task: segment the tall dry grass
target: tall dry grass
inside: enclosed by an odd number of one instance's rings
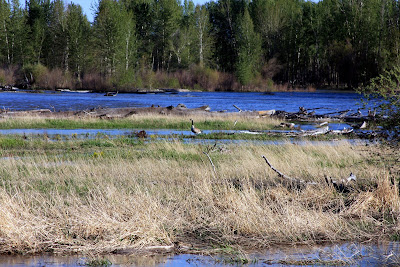
[[[311,145],[301,146],[290,144],[281,146],[229,145],[220,145],[215,148],[205,145],[189,145],[178,142],[165,142],[131,145],[120,143],[116,140],[108,140],[111,146],[82,146],[76,141],[70,141],[64,146],[70,148],[68,153],[61,145],[51,147],[38,144],[23,152],[16,150],[2,151],[2,167],[0,173],[0,253],[36,253],[45,251],[59,253],[88,252],[110,252],[120,248],[139,248],[152,245],[168,245],[174,242],[192,244],[196,247],[235,246],[244,249],[268,247],[277,244],[310,244],[318,242],[388,238],[399,231],[399,203],[398,188],[390,182],[388,172],[378,164],[370,164],[370,151],[363,146],[351,145],[345,142],[339,145]],[[357,175],[360,188],[370,185],[369,189],[342,195],[324,183],[324,174],[341,179],[347,177],[351,171]],[[275,172],[267,167],[260,155],[266,155],[275,167],[290,176],[318,182],[318,185],[301,190],[290,189],[282,185]],[[207,151],[216,167],[215,173],[203,151]]]

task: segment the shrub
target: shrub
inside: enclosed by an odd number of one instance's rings
[[[124,71],[119,75],[113,78],[113,82],[112,83],[116,85],[120,91],[134,87],[135,87],[136,78],[135,80],[136,75],[135,74],[132,70],[127,70],[129,71]]]
[[[82,83],[82,88],[78,88],[81,89],[86,89],[96,91],[105,91],[112,86],[109,80],[98,73],[90,72],[83,76]]]
[[[39,63],[37,64],[29,64],[24,66],[23,68],[23,72],[29,84],[36,88],[40,87],[41,84],[45,84],[45,80],[46,80],[45,76],[47,75],[48,71],[47,67]]]
[[[358,88],[358,91],[363,94],[367,97],[367,101],[371,101],[373,98],[376,103],[375,108],[383,114],[387,116],[387,126],[389,126],[397,131],[400,131],[398,127],[400,123],[400,67],[396,65],[393,69],[387,70],[382,74],[370,80],[369,84],[366,86]]]
[[[17,67],[15,66],[9,66],[0,69],[0,85],[4,85],[2,86],[9,85],[15,85],[16,81],[16,73]]]

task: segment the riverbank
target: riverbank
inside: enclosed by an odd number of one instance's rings
[[[112,140],[100,137],[94,140],[81,140],[53,141],[2,136],[0,140],[2,168],[0,191],[1,218],[0,252],[30,254],[49,252],[59,254],[82,253],[203,253],[220,253],[230,249],[246,251],[280,245],[316,244],[326,242],[382,240],[397,240],[400,232],[398,221],[400,205],[397,182],[399,171],[397,162],[399,151],[383,145],[352,145],[344,141],[339,145],[313,145],[301,146],[289,144],[278,146],[265,145],[205,144],[185,144],[177,140],[145,143],[139,139],[122,137]],[[264,163],[262,155],[266,156],[273,165],[287,175],[317,184],[301,188],[292,188]],[[325,175],[334,179],[347,178],[351,172],[358,177],[350,192],[341,193],[325,182]]]

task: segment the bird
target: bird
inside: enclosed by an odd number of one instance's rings
[[[192,123],[191,127],[191,131],[196,134],[200,134],[201,132],[201,130],[195,127],[194,124],[193,119],[191,119]]]

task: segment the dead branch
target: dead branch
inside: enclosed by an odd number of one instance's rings
[[[208,153],[203,151],[203,152],[208,158],[213,168],[213,169],[215,176],[217,176],[216,173],[215,165],[213,163],[211,158],[208,154]]]
[[[278,174],[278,176],[286,180],[290,186],[294,186],[299,189],[304,187],[308,185],[315,185],[318,183],[312,182],[307,182],[301,179],[295,178],[290,177],[284,174],[278,170],[274,167],[272,165],[264,155],[261,157],[263,157],[269,167]]]
[[[239,110],[239,112],[240,112],[244,111],[238,107],[239,106],[233,105],[235,108]]]

